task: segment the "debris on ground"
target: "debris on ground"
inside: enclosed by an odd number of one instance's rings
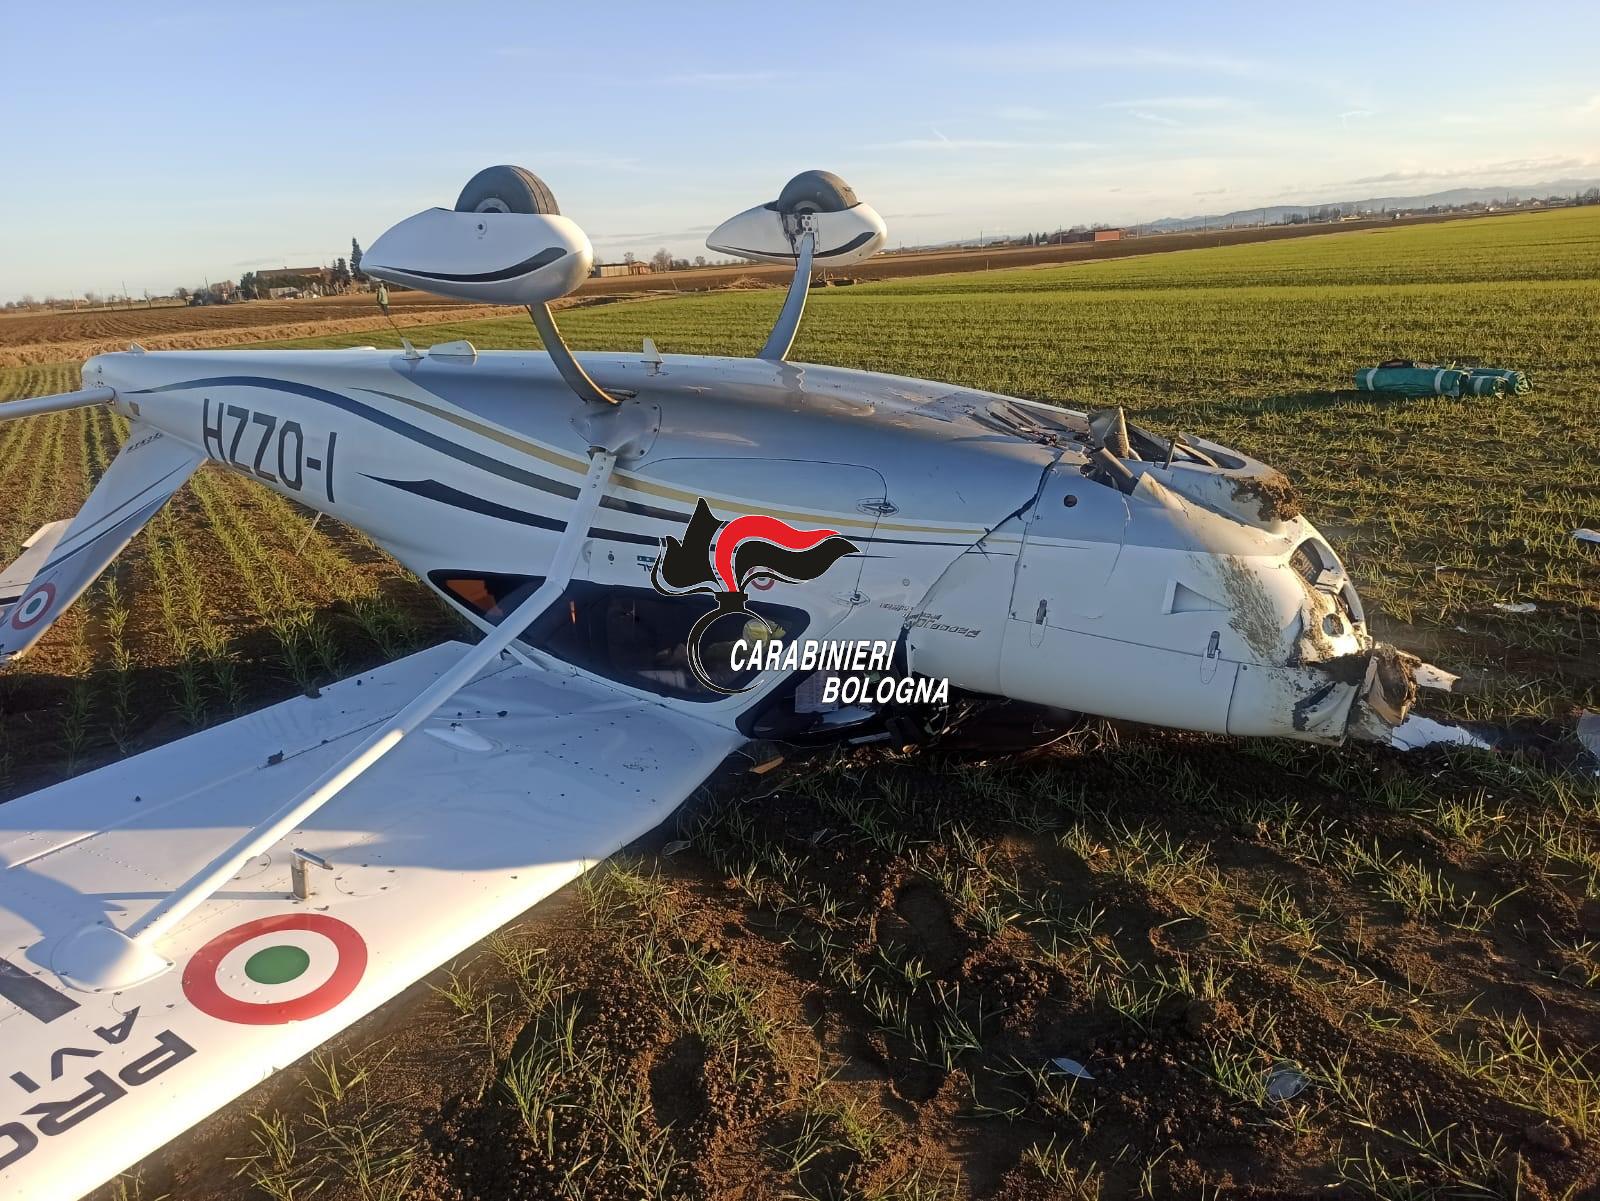
[[[1067,1057],[1058,1057],[1052,1060],[1053,1065],[1063,1072],[1078,1079],[1091,1081],[1095,1078],[1082,1064],[1075,1060]]]
[[[1524,395],[1531,391],[1531,382],[1525,373],[1520,370],[1476,367],[1469,369],[1468,393],[1472,395],[1488,396],[1509,395]]]
[[[1537,605],[1532,602],[1517,602],[1511,603],[1497,602],[1492,606],[1499,611],[1514,614],[1529,614],[1537,611]]]
[[[1355,379],[1357,391],[1380,392],[1409,396],[1483,396],[1524,395],[1532,389],[1527,375],[1519,370],[1445,365],[1396,359],[1387,361],[1376,367],[1356,370]]]
[[[1600,531],[1584,528],[1579,528],[1573,532],[1573,537],[1578,541],[1596,545],[1600,545]]]
[[[1412,713],[1398,726],[1390,731],[1390,744],[1401,750],[1415,750],[1434,745],[1458,745],[1492,750],[1492,744],[1470,730]]]
[[[1431,690],[1447,692],[1455,691],[1462,677],[1429,663],[1420,662],[1413,669],[1413,677],[1418,687]]]
[[[1591,755],[1600,761],[1600,713],[1585,711],[1580,714],[1577,724],[1577,736],[1579,741]]]
[[[1291,1100],[1306,1088],[1309,1082],[1304,1074],[1290,1065],[1279,1065],[1269,1073],[1265,1087],[1266,1096],[1272,1101],[1285,1102]]]

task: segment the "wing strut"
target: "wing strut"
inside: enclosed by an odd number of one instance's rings
[[[0,405],[0,422],[26,417],[109,403],[115,399],[116,392],[108,387],[94,387],[71,392],[43,396],[24,400],[8,401]]]
[[[807,229],[800,240],[795,270],[783,307],[766,341],[757,356],[761,359],[781,363],[787,358],[800,325],[810,284],[815,245],[815,231]]]
[[[614,453],[598,447],[591,450],[592,462],[542,584],[454,665],[316,782],[223,852],[124,931],[102,923],[86,927],[65,938],[52,958],[52,967],[68,983],[87,992],[125,988],[156,976],[172,966],[154,949],[161,938],[227,882],[252,858],[299,826],[388,753],[511,644],[535,618],[557,600],[569,583],[616,461]]]

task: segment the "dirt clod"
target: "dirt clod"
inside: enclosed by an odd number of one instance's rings
[[[1561,1127],[1550,1121],[1545,1121],[1530,1126],[1524,1131],[1529,1144],[1540,1150],[1558,1154],[1564,1154],[1571,1150],[1572,1144],[1570,1137]]]

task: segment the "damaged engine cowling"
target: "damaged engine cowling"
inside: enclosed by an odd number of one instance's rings
[[[1007,402],[1061,453],[1044,474],[1034,503],[996,529],[944,574],[923,605],[981,633],[963,644],[928,630],[909,630],[908,645],[916,671],[949,677],[956,685],[1033,702],[1155,724],[1226,733],[1337,742],[1349,735],[1386,741],[1388,730],[1403,721],[1415,695],[1418,659],[1371,640],[1359,597],[1337,555],[1303,514],[1284,475],[1225,446],[1181,435],[1170,443],[1128,424],[1118,409],[1081,415],[1025,402]],[[1015,554],[1016,565],[1009,596],[993,588],[995,556]]]

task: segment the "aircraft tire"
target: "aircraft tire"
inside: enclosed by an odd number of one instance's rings
[[[560,210],[551,191],[539,177],[521,166],[499,165],[481,170],[470,179],[460,194],[454,207],[457,212],[499,212],[525,214],[558,215]]]
[[[859,202],[852,189],[838,176],[826,171],[810,170],[797,175],[785,185],[776,202],[777,211],[784,214],[811,212],[840,212],[856,206]]]

